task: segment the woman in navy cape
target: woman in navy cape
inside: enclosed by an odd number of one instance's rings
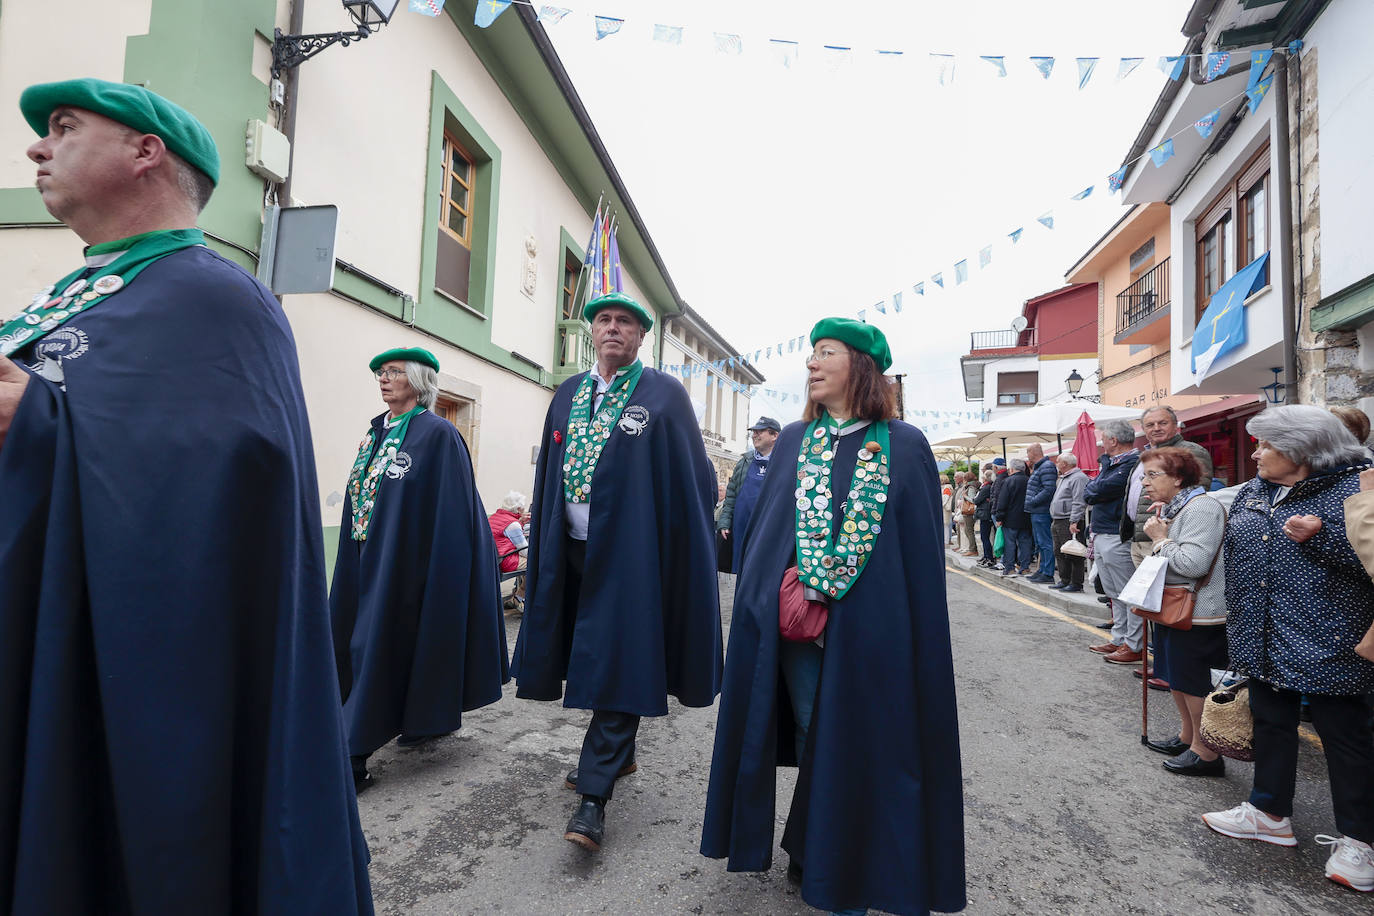
[[[390,410],[374,418],[363,440],[349,483],[330,598],[336,659],[355,780],[360,790],[371,783],[366,757],[398,735],[402,746],[416,746],[460,728],[462,713],[496,702],[509,675],[496,555],[485,512],[476,490],[470,453],[455,426],[431,412],[437,395],[437,359],[425,349],[410,348],[385,351],[370,362]]]
[[[894,393],[883,375],[892,358],[879,330],[849,319],[825,319],[813,329],[807,419],[783,430],[743,547],[709,784],[701,850],[708,857],[727,858],[730,871],[763,871],[772,866],[777,766],[801,765],[781,846],[791,855],[789,878],[800,881],[803,900],[823,910],[857,912],[870,907],[897,914],[958,911],[966,905],[961,774],[935,463],[923,434],[902,421],[878,422],[894,415]],[[798,575],[809,599],[828,600],[828,622],[818,643],[785,641],[779,633],[779,590],[785,573],[800,561]]]

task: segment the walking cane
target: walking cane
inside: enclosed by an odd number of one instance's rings
[[[1151,621],[1147,619],[1144,622],[1141,667],[1142,695],[1142,704],[1141,745],[1147,745],[1149,741],[1148,732],[1149,659],[1149,648],[1151,644]]]

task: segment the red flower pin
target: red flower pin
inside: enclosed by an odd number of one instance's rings
[[[561,431],[555,430],[552,435],[555,443],[562,443],[563,439],[563,435]]]

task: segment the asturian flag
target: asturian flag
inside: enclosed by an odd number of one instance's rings
[[[1244,302],[1265,280],[1269,253],[1265,252],[1223,284],[1212,296],[1193,335],[1192,350],[1192,370],[1199,382],[1205,379],[1216,359],[1247,342]]]

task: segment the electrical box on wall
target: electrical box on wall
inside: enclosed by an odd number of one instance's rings
[[[291,151],[289,141],[286,136],[261,120],[254,119],[247,122],[245,147],[246,153],[246,164],[250,171],[270,181],[278,183],[282,182],[289,172]]]

